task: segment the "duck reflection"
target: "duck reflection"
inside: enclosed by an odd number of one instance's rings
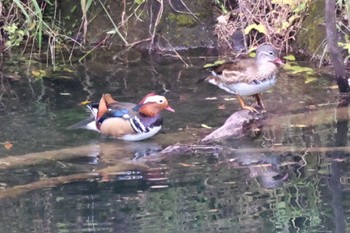
[[[255,178],[262,188],[271,189],[277,188],[283,186],[284,182],[288,180],[288,173],[286,172],[281,164],[281,156],[273,154],[242,154],[237,155],[236,162],[240,165],[238,166],[243,166],[248,168],[250,172],[250,177]]]

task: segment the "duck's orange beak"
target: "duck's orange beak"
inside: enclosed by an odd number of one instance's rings
[[[171,112],[175,112],[175,110],[171,107],[169,105],[164,109]]]

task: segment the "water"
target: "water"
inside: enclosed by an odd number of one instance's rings
[[[151,154],[177,142],[196,141],[220,126],[240,105],[231,95],[210,84],[196,82],[208,74],[200,67],[208,62],[203,58],[193,57],[186,60],[193,65],[188,68],[180,61],[166,58],[146,59],[130,63],[112,60],[108,57],[96,57],[86,62],[59,66],[54,69],[36,61],[29,70],[23,59],[11,58],[2,63],[0,119],[1,125],[0,143],[8,141],[14,146],[10,150],[0,146],[1,169],[0,184],[0,232],[346,232],[350,215],[347,204],[349,185],[348,133],[347,108],[338,109],[338,94],[330,77],[319,71],[315,75],[282,73],[276,87],[262,95],[268,114],[254,133],[240,139],[227,141],[219,144],[228,150],[224,153],[219,151],[185,154],[149,159],[140,157]],[[98,100],[102,93],[110,93],[119,101],[138,102],[151,90],[165,94],[176,113],[164,112],[165,121],[162,133],[151,139],[143,142],[126,142],[105,138],[93,132],[81,130],[72,131],[65,128],[89,115],[79,103],[86,100]],[[46,70],[45,78],[40,79],[33,77],[41,70]],[[18,155],[22,155],[20,161],[7,160]],[[202,124],[215,128],[204,129]]]

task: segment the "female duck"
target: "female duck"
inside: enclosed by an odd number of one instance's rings
[[[252,95],[256,97],[257,104],[261,107],[264,108],[260,94],[265,91],[274,86],[277,80],[278,66],[284,64],[277,55],[278,51],[270,44],[260,45],[256,51],[256,55],[255,59],[244,59],[236,61],[231,61],[209,67],[211,70],[213,75],[205,79],[210,83],[213,84],[226,91],[237,96],[241,106],[241,108],[249,110],[249,111],[258,112],[254,107],[248,106],[245,104],[241,96],[248,96]]]

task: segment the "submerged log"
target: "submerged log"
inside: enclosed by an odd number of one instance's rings
[[[27,184],[14,186],[6,189],[0,190],[0,199],[7,198],[15,198],[28,192],[44,188],[50,187],[54,187],[65,184],[82,181],[86,181],[90,179],[94,179],[105,176],[111,174],[127,170],[137,169],[138,170],[146,170],[148,167],[142,164],[133,163],[125,164],[118,164],[114,166],[110,166],[90,173],[85,173],[75,174],[64,176],[53,177],[37,181]]]

